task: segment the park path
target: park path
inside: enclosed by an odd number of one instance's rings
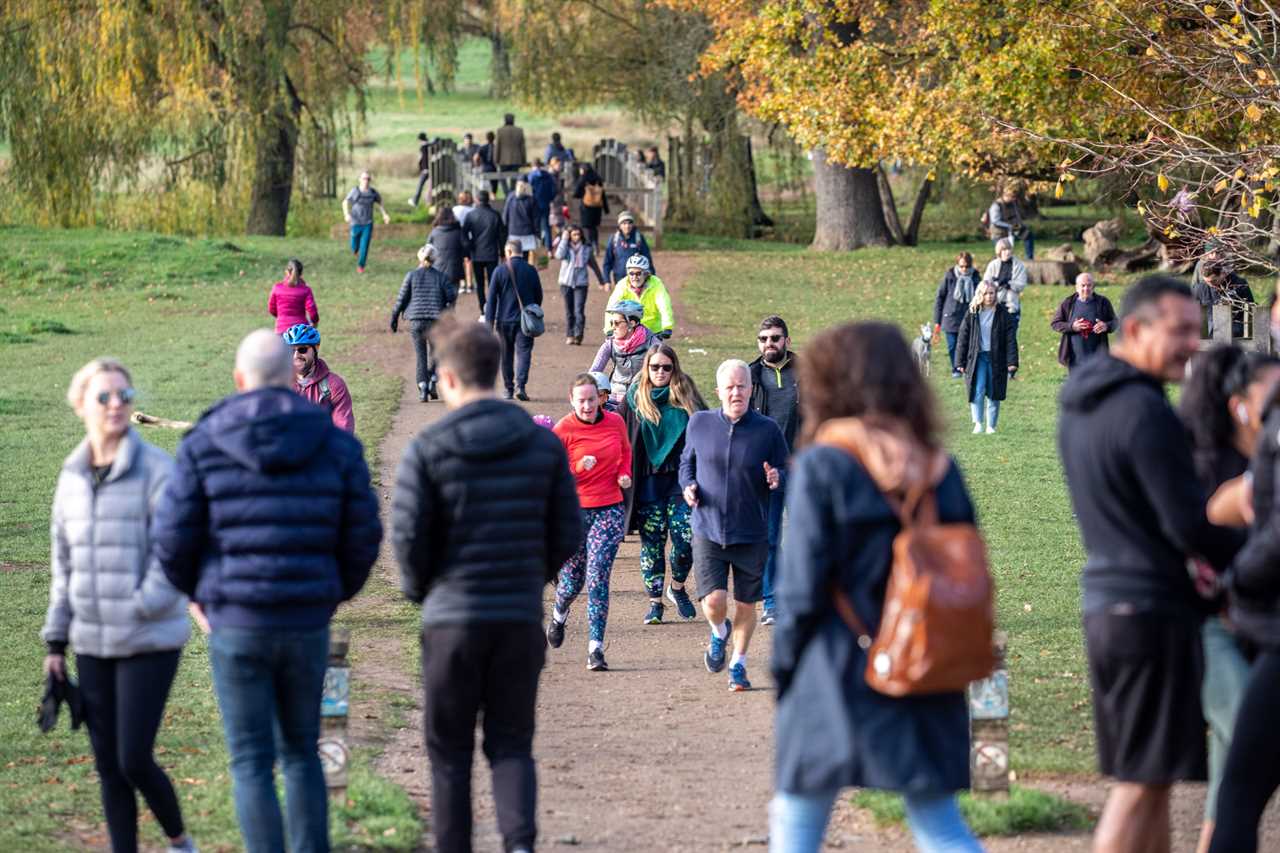
[[[606,653],[611,669],[606,673],[587,672],[584,607],[572,611],[563,647],[549,651],[540,686],[535,753],[538,761],[540,846],[544,849],[708,851],[767,845],[767,804],[772,792],[773,694],[767,672],[768,628],[760,628],[748,663],[756,690],[731,695],[725,676],[706,673],[701,661],[707,630],[701,620],[644,626],[647,597],[640,582],[637,543],[632,535],[620,550],[613,573]],[[375,770],[405,788],[421,809],[429,828],[421,849],[431,851],[429,770],[422,739],[416,647],[392,624],[400,617],[370,618],[397,599],[397,567],[386,544],[368,588],[352,606],[359,611],[377,652],[360,651],[363,629],[356,633],[356,680],[365,686],[354,699],[353,732],[356,741],[379,749]],[[592,286],[588,303],[588,334],[581,348],[564,344],[563,312],[553,264],[542,275],[548,324],[534,349],[527,410],[558,418],[568,411],[567,390],[573,376],[589,367],[607,294]],[[383,370],[405,378],[400,409],[381,448],[380,500],[388,508],[397,464],[410,438],[445,412],[443,404],[417,402],[412,350],[406,337],[377,334],[370,349]],[[826,847],[885,853],[913,849],[901,830],[875,828],[863,813],[842,802],[835,808]],[[688,314],[681,305],[681,287],[698,268],[695,254],[658,253],[655,262],[677,305],[677,333],[674,342],[682,356],[690,348]],[[477,851],[501,851],[478,731],[473,793]],[[1077,831],[989,840],[987,850],[1062,853],[1089,850],[1089,835]],[[1176,790],[1174,850],[1194,850],[1203,800],[1203,786],[1187,785]],[[1107,786],[1089,778],[1022,780],[1100,810]],[[478,314],[472,294],[460,295],[460,313],[469,320]],[[743,353],[750,353],[750,329],[745,329]],[[411,711],[389,714],[388,703]],[[1267,825],[1276,824],[1274,808]]]

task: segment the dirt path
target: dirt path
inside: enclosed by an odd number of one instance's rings
[[[595,850],[714,850],[767,844],[767,804],[771,794],[773,694],[767,673],[768,628],[759,631],[748,663],[756,690],[731,695],[724,675],[709,675],[700,663],[707,631],[701,620],[643,626],[647,598],[639,578],[637,542],[631,536],[619,552],[613,575],[606,653],[611,669],[607,674],[587,672],[585,613],[581,603],[572,611],[563,647],[549,652],[538,701],[539,828],[542,848],[572,846]],[[418,659],[406,641],[379,634],[378,662],[361,655],[356,676],[370,686],[353,715],[356,736],[383,749],[375,768],[407,789],[430,823],[429,773],[422,743],[419,688],[405,661]],[[588,304],[588,333],[583,347],[565,346],[562,308],[553,266],[542,274],[548,330],[534,348],[528,411],[559,417],[567,411],[567,388],[573,376],[588,367],[600,338],[598,327],[607,294],[592,287]],[[388,507],[395,468],[410,437],[445,411],[443,405],[417,402],[411,347],[403,336],[378,335],[377,360],[405,378],[402,406],[382,447],[381,498]],[[865,814],[842,803],[833,816],[827,847],[889,853],[912,848],[902,831],[876,829]],[[473,791],[477,851],[500,851],[485,761],[477,749]],[[1057,853],[1089,849],[1087,833],[1024,836],[988,842],[988,850]],[[1175,795],[1175,850],[1192,850],[1199,825],[1203,786],[1184,786]],[[386,548],[367,593],[355,607],[364,616],[396,599],[396,566]],[[1030,783],[1099,809],[1106,787],[1093,779],[1045,780]],[[666,253],[655,259],[682,316],[678,289],[695,269],[696,256]],[[381,726],[389,696],[412,708],[400,728]],[[473,296],[460,296],[463,316],[475,316]],[[682,356],[688,348],[675,339]]]

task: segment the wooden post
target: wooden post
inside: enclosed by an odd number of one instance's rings
[[[347,628],[333,627],[330,634],[328,667],[326,671],[321,703],[321,734],[317,745],[327,786],[334,798],[344,796],[348,781],[350,754],[347,744],[347,727],[350,691],[350,669],[346,661],[350,643],[350,632]]]
[[[1273,350],[1273,343],[1270,328],[1270,315],[1268,309],[1264,306],[1254,306],[1252,310],[1253,321],[1252,332],[1253,349],[1259,353],[1270,354]]]
[[[1232,344],[1233,340],[1232,329],[1232,305],[1226,302],[1221,302],[1211,306],[1212,317],[1213,321],[1212,340],[1216,343]]]
[[[1003,796],[1008,793],[1010,772],[1008,733],[1009,704],[1008,675],[1005,663],[1007,636],[998,630],[993,637],[997,660],[995,669],[988,678],[970,683],[968,691],[971,740],[970,762],[971,768],[971,788],[974,794]]]

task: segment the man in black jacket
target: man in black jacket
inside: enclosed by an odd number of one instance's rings
[[[773,419],[782,431],[789,451],[793,448],[800,424],[798,370],[795,353],[790,350],[790,338],[785,320],[778,316],[769,316],[760,321],[757,343],[760,356],[750,364],[752,387],[750,405],[752,409]],[[785,500],[785,488],[781,487],[771,492],[768,522],[768,553],[763,576],[763,612],[760,625],[772,625],[775,621],[773,590]]]
[[[392,508],[392,538],[405,596],[423,606],[422,652],[425,737],[432,774],[433,816],[437,851],[471,851],[471,774],[475,720],[483,715],[484,751],[490,762],[498,825],[507,851],[532,851],[536,835],[536,772],[532,755],[537,687],[544,658],[542,590],[579,546],[582,534],[580,510],[565,451],[553,433],[536,425],[521,409],[494,399],[492,390],[498,369],[500,343],[487,328],[445,317],[433,328],[432,341],[438,355],[439,390],[449,413],[414,437],[399,465]]]
[[[1207,523],[1206,498],[1195,472],[1184,429],[1164,395],[1163,383],[1181,381],[1188,359],[1198,350],[1199,311],[1185,283],[1154,275],[1138,282],[1125,293],[1120,323],[1121,339],[1110,352],[1098,352],[1071,373],[1062,391],[1058,439],[1061,458],[1088,559],[1082,575],[1084,626],[1093,696],[1100,771],[1116,779],[1095,834],[1094,851],[1169,850],[1169,793],[1173,782],[1206,778],[1205,729],[1199,700],[1203,666],[1200,627],[1205,604],[1187,567],[1192,555],[1221,567],[1230,555],[1231,534]]]
[[[534,339],[522,332],[520,316],[524,306],[541,305],[543,294],[537,270],[525,260],[519,240],[510,240],[505,245],[506,260],[495,268],[484,308],[484,321],[492,327],[502,341],[501,371],[505,389],[504,398],[530,401],[526,388],[529,376]]]
[[[474,285],[480,311],[484,312],[486,299],[486,287],[498,262],[502,256],[502,248],[506,238],[506,229],[501,217],[490,205],[490,192],[481,189],[476,195],[476,205],[467,215],[462,227],[465,240],[470,245]]]

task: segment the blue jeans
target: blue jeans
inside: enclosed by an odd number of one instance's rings
[[[958,333],[948,332],[944,332],[947,347],[949,362],[952,372],[955,373],[956,369],[955,353],[958,339]]]
[[[541,236],[543,245],[546,250],[550,251],[552,244],[552,240],[549,219],[549,211],[544,210],[537,213],[535,224],[535,229]]]
[[[1205,803],[1205,818],[1214,820],[1219,786],[1221,782],[1237,714],[1249,678],[1250,666],[1244,655],[1236,638],[1224,625],[1220,617],[1206,619],[1202,629],[1202,640],[1205,664],[1201,695],[1204,716],[1209,725],[1209,780]]]
[[[357,257],[357,266],[366,267],[368,253],[373,231],[373,222],[365,224],[351,224],[350,229],[350,249]]]
[[[768,553],[763,574],[763,604],[765,611],[772,611],[775,605],[774,596],[774,586],[778,549],[782,529],[783,513],[785,505],[785,480],[770,495],[768,522]]]
[[[1000,402],[992,399],[987,399],[992,387],[992,367],[989,352],[979,352],[973,376],[974,385],[971,406],[971,417],[975,424],[983,423],[983,407],[985,401],[987,426],[994,428],[997,424]]]
[[[320,726],[320,708],[327,661],[329,631],[327,627],[302,631],[266,629],[215,628],[208,643],[215,692],[219,704],[230,761],[236,811],[246,849],[250,853],[278,853],[285,850],[284,828],[273,776],[275,760],[278,752],[283,772],[291,853],[325,853],[329,850],[327,792],[317,748]]]
[[[816,853],[821,850],[832,805],[839,789],[809,795],[778,792],[770,803],[769,853]],[[923,853],[981,853],[982,847],[968,829],[960,813],[954,796],[950,794],[904,795],[906,818],[917,847]]]

